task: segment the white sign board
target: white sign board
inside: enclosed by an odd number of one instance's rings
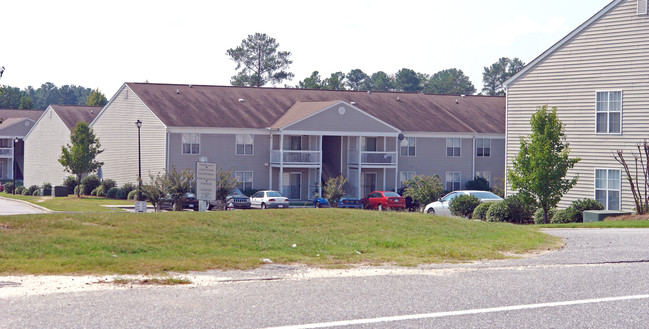
[[[137,213],[146,212],[147,210],[147,202],[145,201],[135,201],[135,212]]]
[[[212,163],[201,162],[197,162],[196,179],[196,195],[198,200],[211,201],[216,200],[216,164]]]

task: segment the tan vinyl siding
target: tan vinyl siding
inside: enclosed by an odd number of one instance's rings
[[[165,170],[166,128],[154,114],[146,107],[128,87],[124,87],[120,91],[92,124],[92,128],[99,139],[104,152],[98,156],[99,160],[104,162],[102,169],[104,179],[113,179],[120,185],[128,182],[137,183],[138,167],[138,130],[135,123],[139,118],[143,123],[141,129],[141,152],[143,181],[148,181],[148,173],[156,174]]]
[[[567,207],[571,201],[585,197],[594,198],[594,172],[595,168],[622,169],[612,156],[615,150],[623,148],[628,155],[635,149],[636,143],[648,137],[649,123],[649,17],[636,15],[636,1],[623,1],[523,75],[509,85],[507,103],[507,166],[511,167],[512,159],[517,155],[520,146],[519,137],[530,135],[529,120],[539,105],[557,106],[559,118],[565,125],[565,130],[571,151],[571,156],[583,159],[569,175],[579,174],[579,184],[561,200],[560,207]],[[595,104],[597,91],[622,91],[622,121],[621,134],[595,134],[596,113]],[[627,183],[622,172],[622,209],[633,209],[633,200]]]
[[[66,177],[71,174],[65,171],[63,166],[58,162],[62,148],[70,142],[70,132],[67,127],[56,113],[50,107],[33,128],[25,141],[24,180],[24,186],[39,185],[48,182],[54,186],[61,185]]]

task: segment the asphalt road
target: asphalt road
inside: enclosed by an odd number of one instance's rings
[[[43,213],[44,211],[25,202],[18,201],[10,199],[0,197],[0,215],[7,215],[28,214],[32,214]]]
[[[312,271],[300,267],[271,265],[253,271],[199,273],[198,277],[224,278],[216,283],[190,286],[158,287],[129,286],[125,288],[81,292],[67,292],[35,294],[0,298],[0,328],[265,328],[274,327],[299,328],[649,328],[649,229],[560,229],[548,231],[564,238],[567,246],[560,250],[522,259],[483,262],[468,264],[441,264],[409,269],[388,267],[346,270]]]

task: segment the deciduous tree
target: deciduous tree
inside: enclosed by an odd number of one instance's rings
[[[342,174],[337,177],[333,177],[329,178],[323,188],[323,194],[324,198],[328,200],[330,207],[337,207],[339,202],[341,198],[345,195],[344,188],[345,183],[347,183],[347,180]]]
[[[62,152],[59,161],[65,170],[76,176],[77,181],[77,185],[81,185],[81,179],[86,175],[98,169],[103,163],[96,160],[96,156],[104,151],[100,149],[101,146],[99,140],[86,122],[78,122],[76,126],[70,135],[70,143],[66,146],[62,146]],[[77,197],[81,196],[78,189],[77,191]]]
[[[458,95],[463,94],[467,95],[474,94],[476,90],[468,77],[462,71],[455,68],[451,68],[437,72],[428,80],[424,88],[424,93],[437,94],[453,94]]]
[[[548,211],[557,205],[563,195],[569,191],[577,182],[578,176],[566,180],[567,171],[575,166],[580,160],[579,158],[569,159],[569,145],[565,139],[564,126],[558,118],[556,106],[550,112],[546,104],[537,109],[530,120],[531,132],[529,139],[521,138],[519,154],[513,159],[512,169],[508,169],[507,176],[512,188],[518,190],[522,197],[543,210],[543,222],[547,223]]]
[[[275,84],[287,79],[290,80],[295,75],[287,71],[288,67],[292,62],[289,58],[292,52],[278,51],[279,43],[274,39],[263,33],[256,33],[243,40],[240,46],[227,50],[226,53],[236,64],[236,70],[241,70],[231,80],[231,85],[261,87],[269,83]]]
[[[442,184],[438,175],[429,176],[417,175],[406,182],[406,187],[404,190],[404,196],[410,197],[420,205],[420,211],[423,211],[426,205],[438,199],[443,191]]]
[[[94,89],[90,93],[87,97],[85,103],[86,106],[103,106],[107,104],[107,98],[98,89]]]

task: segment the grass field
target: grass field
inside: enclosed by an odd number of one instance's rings
[[[216,269],[247,269],[257,267],[269,260],[275,263],[287,264],[296,263],[326,267],[342,267],[352,264],[390,264],[412,266],[425,263],[466,261],[504,258],[503,253],[521,253],[538,249],[556,248],[562,244],[559,239],[539,232],[536,227],[484,222],[414,213],[335,209],[309,209],[231,211],[217,212],[116,213],[61,213],[34,215],[0,216],[0,274],[159,274],[168,271],[180,271]]]
[[[87,196],[81,196],[81,198],[77,198],[76,195],[71,195],[67,197],[49,197],[29,196],[8,194],[3,192],[4,193],[0,193],[0,197],[22,200],[41,206],[54,211],[75,212],[124,212],[120,209],[108,208],[102,205],[134,205],[134,200],[123,200],[109,199],[101,197]]]

